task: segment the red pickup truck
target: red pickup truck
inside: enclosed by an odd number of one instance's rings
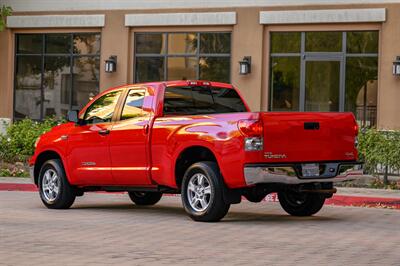
[[[39,189],[41,199],[47,208],[60,209],[69,208],[77,197],[88,191],[126,191],[133,202],[138,205],[152,205],[157,203],[164,193],[180,193],[185,210],[191,218],[197,221],[218,221],[226,215],[231,204],[241,203],[242,195],[251,202],[260,202],[268,193],[277,192],[280,204],[290,215],[307,216],[315,214],[322,208],[324,201],[336,192],[333,183],[358,178],[362,173],[362,165],[357,159],[358,155],[356,150],[358,128],[353,113],[315,113],[251,112],[237,90],[228,84],[202,81],[170,81],[163,82],[128,85],[110,89],[95,97],[80,111],[69,111],[67,123],[55,127],[37,139],[35,153],[30,161],[32,178]]]

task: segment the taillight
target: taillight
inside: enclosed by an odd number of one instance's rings
[[[263,130],[263,126],[261,121],[259,120],[239,120],[238,123],[238,128],[242,135],[246,137],[262,137]]]
[[[355,136],[357,136],[359,132],[359,128],[357,124],[354,125],[354,130]]]
[[[209,86],[211,85],[210,82],[206,81],[188,81],[188,85],[193,86]]]
[[[261,121],[259,120],[239,120],[238,123],[238,128],[242,135],[245,136],[244,141],[244,145],[245,151],[259,151],[263,150],[263,139],[262,135],[263,131],[263,126]]]

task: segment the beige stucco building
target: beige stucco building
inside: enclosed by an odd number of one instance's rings
[[[200,0],[173,1],[153,0],[142,1],[106,0],[90,1],[0,0],[0,4],[10,5],[14,11],[12,16],[7,18],[7,27],[0,35],[0,118],[20,119],[26,116],[36,119],[41,119],[48,115],[63,115],[69,109],[82,107],[91,96],[109,87],[143,81],[182,79],[209,79],[230,82],[239,88],[253,111],[353,111],[359,122],[364,125],[388,129],[400,129],[400,77],[392,74],[393,62],[400,53],[400,0],[238,0],[222,1]],[[245,75],[239,74],[239,62],[245,57],[251,57],[251,72]],[[105,61],[111,56],[117,56],[117,67],[115,72],[105,73]]]

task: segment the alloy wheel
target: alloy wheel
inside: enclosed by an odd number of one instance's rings
[[[187,189],[187,195],[188,201],[191,207],[197,212],[201,212],[207,209],[210,204],[212,197],[212,191],[210,181],[206,175],[200,173],[196,173],[190,178]]]
[[[53,201],[57,198],[60,191],[60,179],[56,172],[52,169],[47,169],[43,176],[42,185],[42,191],[45,198],[48,202],[52,202]]]

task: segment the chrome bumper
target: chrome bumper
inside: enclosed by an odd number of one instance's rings
[[[362,163],[344,164],[337,163],[335,164],[326,164],[328,168],[333,166],[331,165],[336,165],[335,173],[323,173],[321,176],[309,178],[300,176],[299,173],[298,167],[294,166],[287,166],[249,165],[244,167],[244,176],[247,185],[251,185],[263,183],[297,184],[329,182],[339,182],[355,180],[361,178],[363,175],[363,170]]]

